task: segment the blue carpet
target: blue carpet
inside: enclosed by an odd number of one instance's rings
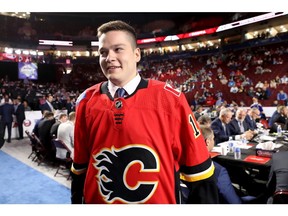
[[[55,181],[36,170],[23,163],[0,150],[0,159],[1,163],[0,174],[0,204],[70,204],[70,189],[63,185]]]

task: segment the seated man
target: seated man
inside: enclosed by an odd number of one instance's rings
[[[215,168],[215,176],[217,180],[217,185],[219,193],[219,199],[221,204],[239,204],[246,203],[255,199],[255,197],[251,196],[247,196],[239,197],[241,196],[237,195],[242,193],[241,191],[236,189],[232,184],[228,173],[225,167],[221,166],[221,165],[214,161],[213,161]],[[210,151],[213,149],[214,145],[214,136],[213,131],[209,126],[201,125],[200,128],[203,135],[205,139],[208,150]],[[188,189],[183,186],[182,185],[184,199],[185,201],[185,198]]]
[[[245,122],[247,123],[249,129],[253,131],[257,129],[257,124],[256,124],[258,119],[260,119],[260,112],[258,108],[251,108],[253,109],[249,109],[245,118]]]
[[[242,108],[238,108],[235,115],[235,118],[230,121],[228,125],[230,133],[230,135],[238,135],[245,134],[241,137],[247,140],[252,140],[250,139],[254,136],[254,132],[251,130],[249,130],[249,127],[247,123],[245,122],[246,112],[247,111]]]
[[[272,122],[271,122],[272,124],[270,129],[270,133],[277,132],[277,126],[280,125],[283,130],[287,130],[288,118],[288,108],[285,106],[279,106],[279,108],[277,109],[279,113],[279,115],[275,116]]]

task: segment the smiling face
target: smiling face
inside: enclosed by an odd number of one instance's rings
[[[105,76],[113,83],[118,86],[122,87],[137,75],[137,62],[139,62],[141,57],[139,48],[135,47],[132,37],[128,32],[114,30],[101,35],[99,39],[100,66]]]

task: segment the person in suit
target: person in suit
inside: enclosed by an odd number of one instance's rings
[[[269,119],[268,124],[270,128],[271,128],[275,121],[275,119],[277,119],[280,115],[280,110],[279,112],[280,108],[284,105],[278,105],[276,109],[273,113],[271,117]]]
[[[253,109],[249,109],[245,118],[245,121],[248,126],[249,129],[253,131],[255,131],[257,129],[257,125],[256,122],[259,118],[260,120],[260,112],[258,108],[251,108]]]
[[[55,122],[54,114],[51,112],[46,112],[45,115],[44,119],[39,122],[38,126],[38,130],[39,138],[41,142],[45,147],[48,153],[48,157],[52,162],[55,158],[56,151],[55,148],[54,150],[51,142],[52,138],[50,135],[50,131],[52,126]]]
[[[215,144],[216,144],[230,140],[240,140],[245,137],[246,137],[249,139],[251,139],[253,137],[253,133],[250,131],[245,131],[244,133],[238,134],[237,135],[230,131],[232,129],[228,125],[230,122],[232,118],[233,112],[229,109],[231,108],[222,108],[220,112],[219,117],[218,117],[212,121],[211,126],[215,136]]]
[[[16,139],[20,140],[23,139],[23,123],[26,117],[25,116],[25,110],[24,106],[21,102],[21,98],[19,97],[17,97],[17,98],[13,100],[15,113],[16,119],[19,135],[20,136]]]
[[[194,113],[195,119],[198,120],[198,119],[202,114],[203,110],[203,106],[199,105],[197,105],[195,110]]]
[[[288,152],[286,151],[284,152],[278,152],[273,154],[272,157],[271,162],[272,160],[269,177],[267,184],[267,193],[269,198],[267,202],[268,203],[275,203],[274,199],[273,201],[273,193],[279,190],[288,190]]]
[[[67,110],[67,111],[68,116],[71,112],[75,111],[75,105],[76,105],[75,101],[75,97],[69,96],[67,98],[67,102],[66,106],[65,106]]]
[[[5,131],[4,124],[2,120],[2,118],[0,118],[0,150],[2,148],[5,142],[4,135],[5,137]]]
[[[278,108],[279,115],[275,116],[273,121],[272,122],[272,126],[270,128],[270,133],[277,132],[277,126],[280,125],[283,130],[287,130],[288,118],[288,109],[287,107],[283,105]]]
[[[11,143],[11,135],[13,119],[14,111],[14,106],[9,102],[9,98],[5,98],[4,103],[2,106],[1,104],[0,113],[2,120],[2,122],[4,126],[4,134],[7,127],[7,132],[8,136],[7,141],[9,143]]]
[[[53,95],[49,93],[47,94],[46,95],[46,99],[45,104],[44,102],[41,106],[41,108],[42,114],[44,110],[48,110],[49,112],[53,112],[53,113],[55,112],[54,108],[52,104],[53,99]]]
[[[249,131],[249,127],[247,123],[245,121],[246,114],[246,110],[242,108],[238,108],[235,115],[235,119],[234,117],[228,124],[230,135],[241,135],[242,133],[244,139],[249,140],[254,136],[254,132],[253,131]]]
[[[248,203],[257,198],[253,196],[247,196],[244,194],[239,190],[233,186],[228,172],[227,169],[218,163],[214,161],[213,161],[215,168],[215,175],[217,182],[217,188],[218,188],[220,204],[239,204]],[[210,126],[204,125],[200,125],[200,129],[202,134],[203,134],[209,153],[213,149],[214,145],[214,135],[213,131]],[[188,188],[181,184],[181,188],[183,192],[184,199],[185,201],[188,194]]]

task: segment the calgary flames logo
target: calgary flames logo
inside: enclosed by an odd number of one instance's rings
[[[159,160],[157,154],[152,149],[139,145],[130,145],[120,149],[111,148],[113,149],[105,149],[95,156],[96,163],[94,165],[99,171],[97,176],[99,181],[98,183],[100,192],[106,202],[111,203],[117,200],[126,203],[144,203],[151,197],[157,188],[158,182],[154,174],[159,172]]]

